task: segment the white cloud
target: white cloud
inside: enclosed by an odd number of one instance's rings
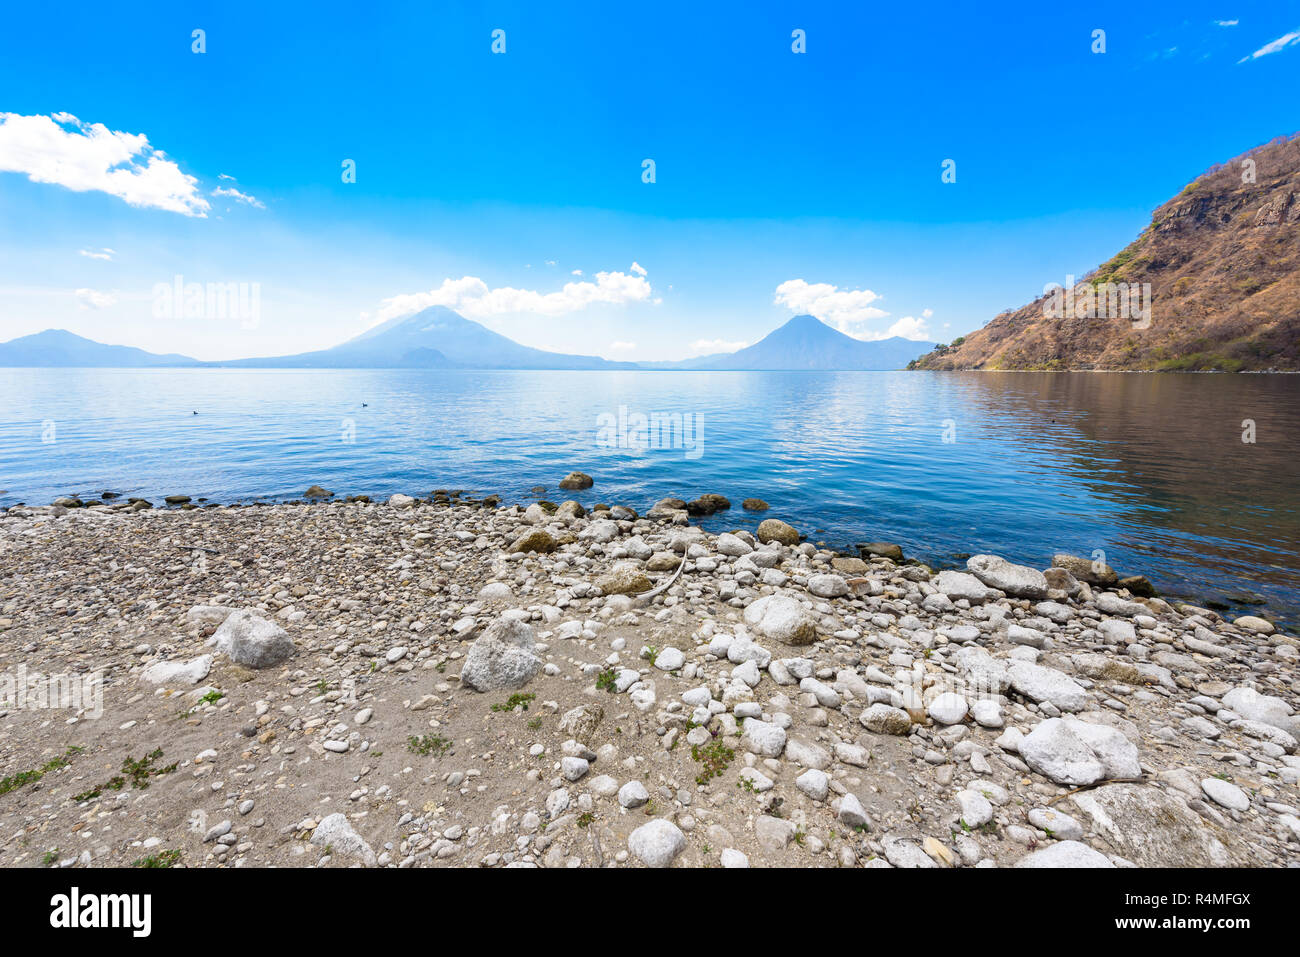
[[[74,291],[76,297],[84,308],[100,309],[113,305],[117,300],[116,295],[109,293],[87,288],[80,288]]]
[[[866,341],[873,341],[896,337],[919,341],[931,341],[931,333],[926,319],[933,314],[928,309],[923,311],[922,317],[905,316],[894,322],[888,329],[878,332],[867,332],[853,337]]]
[[[575,269],[570,273],[575,276],[582,276],[584,272],[580,269]]]
[[[111,261],[116,251],[109,248],[104,248],[98,251],[84,249],[79,251],[80,256],[98,260]]]
[[[377,322],[419,311],[430,306],[442,305],[472,319],[512,313],[524,313],[554,317],[577,311],[595,303],[616,304],[648,300],[651,295],[651,287],[644,275],[631,275],[621,272],[597,272],[595,281],[567,282],[559,292],[546,293],[510,287],[491,288],[480,278],[468,276],[457,279],[445,279],[439,288],[425,292],[395,296],[382,301],[376,317]]]
[[[749,343],[742,341],[731,342],[719,339],[711,340],[698,340],[692,343],[690,348],[693,353],[704,355],[734,352],[746,347]]]
[[[631,351],[637,348],[637,343],[625,341],[617,341],[610,344],[609,349],[614,352],[622,352]]]
[[[833,285],[824,283],[811,284],[802,279],[794,279],[781,283],[775,290],[775,304],[784,306],[797,314],[809,314],[848,333],[854,325],[874,319],[885,317],[888,313],[870,304],[882,297],[870,290],[842,290]]]
[[[105,125],[85,123],[68,113],[26,116],[0,112],[0,171],[26,174],[32,182],[56,184],[77,192],[101,191],[122,199],[130,205],[176,212],[202,218],[211,206],[197,191],[197,179],[182,172],[163,152],[150,147],[147,136],[109,130]]]
[[[631,271],[644,278],[647,274],[647,271],[638,263],[634,261],[630,267]]]
[[[218,175],[218,179],[228,180],[233,181],[237,181],[235,177],[229,174],[221,173]]]
[[[1230,20],[1215,20],[1216,25],[1223,27],[1230,27],[1238,25],[1239,21],[1235,19]]]
[[[265,205],[253,196],[242,192],[234,188],[226,188],[218,187],[212,190],[212,195],[222,197],[226,197],[259,209],[265,209]]]
[[[1286,34],[1274,40],[1247,56],[1238,61],[1239,64],[1278,52],[1300,42],[1300,29]]]

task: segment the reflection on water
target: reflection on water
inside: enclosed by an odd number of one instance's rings
[[[706,373],[189,370],[2,370],[0,385],[0,504],[39,503],[73,492],[92,497],[105,489],[150,497],[179,492],[219,501],[293,497],[315,482],[341,493],[426,493],[435,487],[464,488],[526,501],[533,485],[551,487],[571,468],[596,475],[596,488],[575,496],[587,503],[621,501],[643,509],[661,496],[719,492],[733,499],[758,496],[815,540],[842,547],[877,539],[897,541],[910,553],[940,563],[984,549],[1042,567],[1058,549],[1087,555],[1100,548],[1121,572],[1147,574],[1162,590],[1198,599],[1258,593],[1271,614],[1300,612],[1300,518],[1294,474],[1300,442],[1300,377],[1067,373]],[[691,459],[682,448],[645,451],[603,447],[597,440],[599,415],[618,415],[620,407],[644,415],[692,414],[702,423],[703,454]],[[760,516],[734,509],[705,523],[715,529],[755,525]],[[1246,420],[1253,424],[1255,442],[1242,442]]]

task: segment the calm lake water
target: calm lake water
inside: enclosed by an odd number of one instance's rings
[[[909,555],[951,565],[963,554],[988,551],[1043,568],[1056,550],[1088,555],[1099,549],[1122,574],[1147,574],[1164,593],[1200,600],[1260,596],[1270,616],[1300,617],[1300,377],[1097,373],[742,373],[3,369],[0,380],[0,505],[47,503],[58,495],[98,496],[104,489],[153,499],[178,492],[219,502],[295,498],[314,482],[341,494],[428,494],[433,488],[458,488],[527,503],[533,486],[547,486],[549,499],[629,504],[643,511],[658,498],[717,492],[732,498],[734,509],[702,523],[712,530],[756,525],[761,516],[739,510],[740,499],[756,495],[811,538],[840,548],[871,540],[898,541]],[[648,449],[637,449],[636,415],[682,416],[683,426]],[[596,477],[592,491],[560,494],[557,481],[574,468]]]

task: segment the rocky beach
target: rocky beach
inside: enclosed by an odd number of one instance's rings
[[[0,676],[25,675],[0,688],[0,865],[26,867],[504,866],[1143,867],[1297,866],[1300,862],[1300,640],[1259,616],[1234,617],[1155,597],[1144,579],[1061,554],[1040,570],[977,554],[961,569],[933,570],[881,542],[844,556],[806,539],[772,508],[755,530],[708,534],[690,521],[732,508],[721,496],[587,508],[575,501],[514,505],[447,492],[373,502],[312,487],[301,502],[255,506],[68,500],[0,512]],[[17,703],[14,688],[35,675],[91,681],[103,698],[75,709]],[[559,488],[588,488],[592,480],[575,472]]]

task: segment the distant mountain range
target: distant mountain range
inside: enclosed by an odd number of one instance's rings
[[[63,330],[50,329],[42,332],[17,338],[0,344],[0,367],[116,367],[129,368],[199,366],[203,364],[197,360],[176,354],[155,354],[133,347],[102,344]]]
[[[931,343],[895,338],[868,342],[854,339],[807,315],[795,317],[757,343],[736,352],[671,362],[619,362],[591,356],[555,353],[524,346],[444,307],[433,306],[415,314],[389,320],[333,348],[288,356],[205,362],[178,355],[159,355],[130,347],[104,345],[62,330],[49,330],[0,344],[0,367],[155,367],[504,369],[563,370],[769,370],[860,371],[900,369],[935,346]]]
[[[1300,370],[1300,135],[1291,135],[1254,149],[1204,173],[1154,212],[1151,222],[1135,241],[1072,288],[1038,298],[1023,307],[999,315],[982,328],[917,360],[911,367],[932,370],[1098,370],[1219,371]],[[1137,317],[1132,306],[1136,298],[1142,307]]]

